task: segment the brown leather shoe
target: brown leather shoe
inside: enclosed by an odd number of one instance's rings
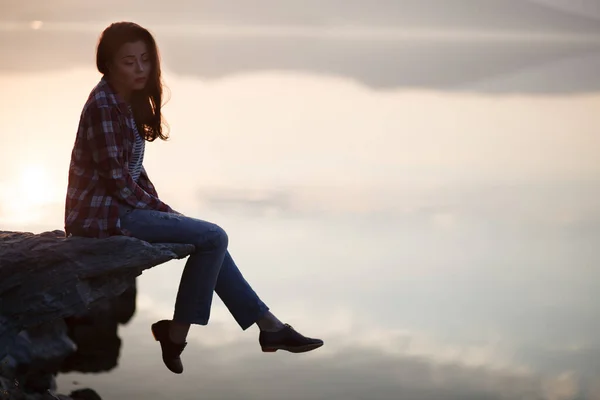
[[[169,328],[171,321],[169,320],[162,320],[155,323],[151,326],[152,333],[156,341],[159,341],[162,349],[162,358],[164,363],[168,369],[177,374],[181,374],[183,371],[183,367],[180,356],[187,344],[187,342],[180,344],[171,341],[169,334]]]
[[[259,343],[263,352],[274,352],[278,350],[285,350],[294,353],[298,353],[310,351],[322,346],[324,342],[320,339],[316,339],[305,337],[293,329],[289,324],[285,324],[284,328],[278,331],[273,332],[261,331],[259,335]]]

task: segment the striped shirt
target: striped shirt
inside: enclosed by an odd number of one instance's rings
[[[129,171],[134,181],[137,182],[141,173],[143,162],[145,146],[145,141],[140,135],[136,125],[134,122],[133,126],[133,130],[135,135],[135,141],[133,145],[133,152],[128,164]],[[133,116],[132,110],[130,105],[129,110]]]

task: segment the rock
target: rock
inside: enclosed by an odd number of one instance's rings
[[[64,321],[60,319],[52,321],[30,328],[26,331],[20,333],[25,340],[20,343],[24,348],[22,353],[26,353],[26,357],[19,357],[13,346],[9,354],[15,358],[17,362],[17,366],[23,364],[37,369],[51,371],[55,370],[60,367],[66,355],[76,351],[77,347],[67,334],[67,327]]]
[[[92,389],[79,390],[68,396],[53,394],[56,389],[55,375],[60,370],[104,371],[115,367],[120,347],[120,340],[117,335],[117,325],[128,321],[135,312],[135,280],[144,270],[171,260],[185,257],[195,251],[192,244],[151,244],[132,237],[118,236],[102,239],[75,237],[66,238],[63,231],[44,232],[40,234],[0,231],[0,400],[69,399],[100,399]],[[95,340],[106,341],[108,347],[103,348],[101,354],[93,350]],[[78,344],[83,349],[77,354]]]
[[[0,400],[26,400],[25,394],[18,386],[18,382],[14,382],[13,380],[5,378],[6,377],[0,377]]]
[[[119,296],[92,310],[84,316],[68,317],[65,321],[68,327],[68,334],[77,346],[77,351],[66,358],[61,365],[60,372],[65,373],[72,372],[95,373],[109,371],[117,366],[121,345],[121,340],[118,335],[118,325],[128,322],[135,312],[136,300],[136,287],[132,286]]]
[[[55,231],[38,234],[19,232],[0,232],[0,360],[4,357],[20,331],[56,319],[86,314],[94,304],[119,296],[134,283],[135,279],[144,270],[171,260],[185,257],[195,250],[192,244],[151,244],[135,238],[123,236],[115,236],[104,239],[73,237],[66,238],[63,231]]]
[[[2,376],[0,376],[0,400],[7,400],[12,399],[11,397],[14,386],[13,382],[9,379]]]
[[[41,393],[56,390],[55,372],[59,369],[65,358],[76,350],[75,344],[67,335],[67,327],[63,320],[54,320],[20,332],[3,363],[6,367],[2,369],[2,375],[13,380],[15,386],[29,393]]]
[[[102,400],[100,397],[94,390],[90,389],[81,389],[79,390],[73,391],[70,395],[70,397],[74,400]]]

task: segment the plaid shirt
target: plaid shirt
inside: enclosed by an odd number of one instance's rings
[[[75,229],[79,235],[102,238],[114,235],[128,235],[120,226],[119,209],[120,203],[136,208],[173,212],[171,208],[160,200],[155,189],[143,167],[139,178],[135,183],[128,170],[128,163],[132,155],[135,140],[134,131],[135,121],[125,102],[116,93],[103,77],[90,94],[81,114],[78,130],[70,161],[65,210],[65,229],[67,236]]]

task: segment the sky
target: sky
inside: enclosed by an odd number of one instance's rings
[[[254,332],[240,332],[217,299],[210,327],[195,329],[185,361],[191,372],[180,380],[163,374],[147,324],[171,314],[182,260],[146,271],[139,280],[138,310],[132,322],[121,329],[123,347],[118,369],[114,373],[64,378],[60,384],[70,385],[73,378],[97,388],[107,398],[160,395],[169,386],[179,399],[197,396],[200,387],[215,398],[294,398],[397,398],[398,393],[414,399],[600,399],[598,302],[600,221],[600,164],[597,157],[600,96],[600,20],[597,1],[517,0],[372,1],[369,7],[356,1],[265,1],[253,6],[225,1],[125,3],[122,7],[58,0],[51,3],[3,1],[0,22],[0,76],[3,143],[0,149],[0,229],[39,231],[62,228],[66,174],[81,107],[99,77],[93,66],[94,46],[100,30],[113,20],[133,19],[149,26],[160,44],[169,96],[163,112],[170,127],[171,140],[147,145],[145,165],[163,200],[181,212],[220,223],[229,233],[232,252],[246,276],[274,309],[305,333],[323,336],[327,345],[306,357],[258,357]]]
[[[156,2],[101,3],[62,2],[4,2],[3,18],[0,22],[0,49],[6,54],[15,54],[25,43],[29,50],[18,57],[2,57],[0,70],[13,71],[60,69],[87,66],[93,59],[93,49],[100,31],[114,19],[112,15],[146,24],[157,34],[166,65],[178,75],[215,79],[250,71],[281,71],[318,73],[329,76],[343,76],[376,88],[395,88],[402,87],[453,90],[471,90],[499,92],[579,92],[599,89],[595,73],[598,67],[599,35],[597,2],[591,1],[467,0],[377,0],[366,7],[359,1],[278,1],[266,0],[256,3],[236,3],[229,1],[176,2],[165,8]],[[529,74],[517,80],[496,85],[480,85],[487,79],[517,74]],[[538,69],[546,70],[543,80],[536,79]]]
[[[175,0],[166,7],[159,1],[132,1],[124,4],[116,0],[109,0],[104,3],[82,3],[75,0],[58,0],[51,3],[40,0],[35,0],[25,3],[14,0],[3,1],[5,11],[2,18],[7,21],[32,20],[42,20],[70,22],[79,21],[96,21],[112,17],[116,14],[146,19],[153,22],[191,22],[195,24],[266,25],[284,26],[295,25],[334,25],[414,27],[500,30],[597,32],[598,5],[594,0],[579,0],[575,1],[557,0],[378,0],[369,2],[369,6],[358,0],[289,0],[283,1],[265,0],[249,3],[231,1],[202,0],[191,3],[183,0]]]

